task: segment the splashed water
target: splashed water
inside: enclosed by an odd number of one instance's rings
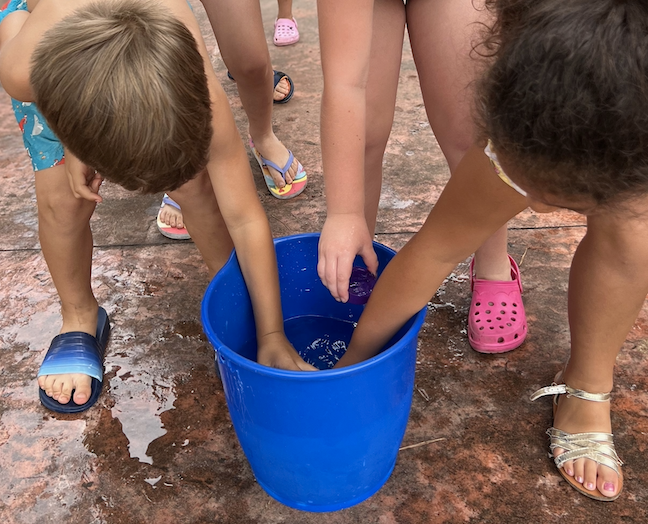
[[[354,322],[331,318],[315,316],[303,316],[290,319],[285,322],[286,335],[295,348],[305,361],[321,370],[331,369],[345,353],[355,326]]]

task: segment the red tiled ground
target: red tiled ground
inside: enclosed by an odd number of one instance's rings
[[[530,328],[529,340],[519,349],[503,356],[483,356],[469,349],[465,334],[469,294],[465,262],[435,297],[421,334],[414,400],[404,445],[440,438],[446,440],[402,451],[390,480],[375,496],[351,509],[329,514],[310,514],[286,508],[265,494],[256,482],[235,437],[210,349],[201,329],[199,310],[208,275],[193,244],[169,241],[158,234],[154,223],[160,196],[135,196],[107,183],[92,225],[95,235],[94,281],[97,296],[112,316],[113,332],[106,360],[106,386],[97,406],[83,415],[53,415],[39,405],[35,376],[46,347],[59,327],[57,297],[39,249],[32,173],[5,93],[0,101],[0,217],[4,228],[0,266],[0,521],[19,524],[47,522],[124,524],[165,523],[413,524],[442,522],[535,523],[611,523],[648,521],[648,394],[648,308],[644,308],[618,360],[613,415],[617,447],[625,463],[625,491],[617,502],[605,504],[588,500],[566,486],[548,458],[545,430],[552,422],[549,402],[529,403],[529,393],[550,382],[564,360],[569,342],[566,309],[567,276],[571,257],[584,230],[582,220],[564,213],[544,217],[527,212],[511,224],[510,253],[521,263]],[[276,201],[267,192],[253,160],[258,189],[276,236],[320,230],[325,214],[319,145],[319,100],[321,85],[315,2],[294,1],[302,39],[296,46],[271,49],[275,68],[289,72],[297,86],[293,102],[275,109],[276,130],[309,172],[309,187],[301,197],[285,202]],[[399,249],[421,224],[448,177],[447,169],[427,123],[410,52],[405,46],[396,120],[385,159],[385,187],[378,228],[378,241]],[[246,134],[245,118],[233,83],[228,80],[201,8],[196,7],[213,52],[214,66],[228,93],[242,136]],[[266,34],[270,43],[276,3],[263,0]]]

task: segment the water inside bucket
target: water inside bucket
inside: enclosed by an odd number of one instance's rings
[[[304,315],[289,319],[284,322],[284,330],[289,341],[305,361],[320,370],[332,369],[338,361],[345,353],[356,325],[356,322],[314,315]],[[252,340],[245,343],[240,353],[254,359],[256,354],[256,341]]]
[[[340,319],[309,315],[289,319],[283,324],[288,339],[305,361],[320,370],[331,369],[345,353],[355,327],[357,323]]]

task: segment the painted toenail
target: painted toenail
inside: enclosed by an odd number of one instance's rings
[[[583,478],[579,476],[577,478],[576,476],[576,481],[582,484],[583,482]]]
[[[610,482],[605,482],[603,487],[604,489],[604,491],[613,492],[615,488],[614,483]]]
[[[587,483],[586,487],[588,488],[586,489],[593,490],[594,488],[595,487],[593,483]]]

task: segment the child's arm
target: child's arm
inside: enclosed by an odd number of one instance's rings
[[[292,369],[310,370],[314,368],[303,361],[289,343],[284,334],[277,265],[272,235],[266,215],[258,198],[251,171],[249,161],[225,96],[218,84],[213,84],[214,94],[212,103],[214,135],[212,140],[211,157],[207,167],[220,210],[235,247],[238,259],[252,302],[257,334],[259,362],[270,366]]]
[[[186,2],[181,0],[178,10],[181,19],[193,33],[205,62],[205,68],[212,101],[212,119],[213,135],[209,160],[207,168],[220,210],[235,247],[239,263],[251,298],[255,319],[260,363],[289,369],[314,370],[315,368],[305,363],[286,339],[284,332],[276,258],[269,222],[258,198],[248,158],[225,94],[214,73],[197,23],[186,7]]]
[[[30,83],[30,57],[33,50],[40,40],[43,33],[57,20],[64,15],[60,12],[52,12],[51,5],[39,3],[40,7],[34,8],[35,14],[22,10],[16,11],[7,15],[0,25],[0,82],[7,93],[15,99],[25,102],[33,102],[34,98]],[[76,197],[98,202],[102,200],[98,193],[101,182],[101,177],[84,165],[66,149],[65,153],[66,169],[71,188]]]
[[[277,266],[272,235],[267,218],[258,198],[247,156],[223,92],[216,94],[212,104],[214,133],[208,171],[220,210],[235,247],[239,263],[252,301],[257,333],[259,362],[280,367],[295,367],[289,363],[282,364],[274,359],[288,352],[297,356],[284,335]],[[300,359],[292,361],[301,369],[306,369],[305,364]]]
[[[321,113],[321,132],[323,167],[325,178],[327,216],[320,240],[318,271],[320,277],[335,298],[348,299],[348,283],[354,257],[358,254],[362,255],[370,271],[376,272],[378,264],[372,245],[372,237],[365,218],[365,186],[364,157],[365,151],[366,85],[371,47],[373,15],[373,0],[318,0],[318,17],[324,84]]]
[[[354,333],[348,350],[337,365],[341,367],[356,363],[376,355],[395,333],[417,312],[424,307],[450,272],[485,241],[488,237],[526,207],[526,199],[499,179],[483,151],[483,146],[474,146],[467,153],[445,188],[421,229],[391,261],[379,279]]]
[[[8,94],[14,99],[25,102],[34,102],[34,97],[30,82],[31,57],[43,34],[68,13],[66,6],[54,1],[50,2],[35,1],[29,3],[31,12],[21,10],[8,14],[0,25],[0,83]]]
[[[29,60],[24,53],[20,53],[21,49],[21,41],[26,35],[21,33],[30,15],[29,12],[21,10],[8,14],[0,25],[0,83],[7,93],[14,98],[24,101],[32,101],[32,95],[29,83]]]

